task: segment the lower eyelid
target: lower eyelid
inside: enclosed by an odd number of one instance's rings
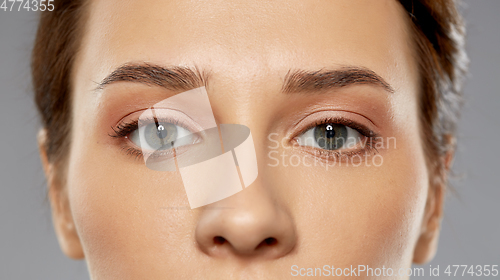
[[[372,156],[380,152],[375,148],[376,142],[370,143],[368,139],[366,146],[362,148],[357,148],[347,150],[343,149],[337,150],[328,150],[324,149],[298,145],[294,146],[294,149],[299,149],[296,151],[307,154],[308,156],[312,156],[320,160],[328,162],[335,161],[341,162],[346,160],[350,160],[357,156],[363,157],[364,156]]]

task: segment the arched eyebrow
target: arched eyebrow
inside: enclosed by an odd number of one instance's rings
[[[100,90],[110,84],[118,82],[131,82],[140,83],[152,86],[157,86],[176,91],[185,91],[205,86],[208,80],[208,72],[204,71],[200,71],[197,67],[193,68],[179,66],[163,67],[155,64],[145,63],[136,64],[128,63],[119,67],[100,82],[95,90]]]
[[[116,69],[99,83],[96,90],[102,89],[106,86],[113,83],[122,81],[140,83],[153,86],[157,86],[176,91],[185,91],[204,86],[206,86],[209,79],[209,71],[201,71],[196,67],[192,68],[179,66],[163,67],[155,64],[145,63],[137,64],[129,63],[121,66]],[[339,69],[329,70],[322,69],[314,71],[300,70],[302,69],[289,70],[285,76],[283,85],[281,91],[286,94],[295,93],[305,93],[318,92],[325,89],[340,88],[355,85],[372,85],[380,87],[393,94],[394,89],[381,77],[371,70],[360,67],[343,67]]]
[[[394,89],[380,76],[373,71],[372,70],[360,67],[343,67],[339,69],[329,70],[322,69],[317,71],[295,70],[289,70],[285,77],[282,92],[286,93],[315,92],[326,89],[339,88],[355,85],[371,85],[380,87],[391,93],[394,93]]]

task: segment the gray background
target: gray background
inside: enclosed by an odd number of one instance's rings
[[[0,199],[0,279],[89,279],[85,261],[76,261],[66,258],[60,250],[51,224],[50,209],[46,196],[43,172],[38,156],[35,136],[39,124],[31,94],[29,59],[36,26],[36,14],[31,12],[6,12],[0,10]],[[465,2],[464,15],[468,24],[468,49],[471,60],[470,77],[466,86],[466,103],[460,128],[459,148],[453,171],[461,178],[453,182],[457,195],[449,194],[445,208],[445,216],[437,255],[431,263],[424,266],[428,275],[428,266],[440,265],[442,274],[446,265],[463,264],[471,265],[500,264],[500,190],[499,186],[500,126],[500,96],[499,92],[500,70],[500,0],[470,0]],[[414,279],[435,279],[438,277],[415,277]]]

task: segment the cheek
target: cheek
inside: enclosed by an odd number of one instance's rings
[[[305,255],[316,256],[303,261],[313,266],[330,261],[338,267],[348,267],[352,264],[362,264],[374,267],[383,267],[406,268],[411,264],[414,246],[420,231],[420,226],[427,195],[428,183],[426,165],[418,142],[399,136],[396,148],[380,153],[384,162],[378,167],[361,165],[357,167],[350,166],[319,167],[289,166],[285,167],[279,166],[268,177],[274,176],[274,183],[287,192],[297,225],[301,246],[307,253]]]
[[[185,244],[184,239],[190,238],[195,218],[189,209],[180,176],[174,172],[157,172],[147,169],[143,162],[135,162],[118,148],[104,145],[90,134],[86,137],[79,137],[78,131],[73,138],[68,174],[68,190],[72,212],[88,263],[92,267],[91,271],[99,271],[97,275],[118,272],[125,274],[145,268],[161,259],[168,260],[173,256],[182,257],[179,251],[189,255],[189,250],[179,248],[179,244]],[[123,275],[107,275],[112,279],[128,279]],[[166,265],[177,263],[166,261]],[[142,272],[144,276],[149,272]]]
[[[367,232],[363,239],[359,234],[355,233],[359,240],[363,240],[363,252],[368,253],[377,260],[382,260],[396,268],[406,267],[410,264],[413,257],[413,249],[419,233],[428,190],[427,172],[424,160],[419,153],[415,153],[413,149],[408,148],[400,153],[384,157],[384,164],[378,169],[366,174],[366,178],[358,181],[360,185],[368,186],[369,190],[362,190],[351,203],[360,207],[352,212],[360,221],[355,225],[360,228],[360,232]]]

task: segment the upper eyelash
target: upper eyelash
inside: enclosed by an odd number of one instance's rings
[[[307,126],[299,135],[300,135],[304,133],[310,129],[320,125],[332,123],[333,124],[340,124],[351,128],[354,129],[363,135],[363,136],[371,138],[371,137],[375,138],[379,136],[373,131],[369,129],[365,126],[351,120],[341,117],[331,117],[312,123],[312,124]]]
[[[137,119],[129,122],[121,122],[115,127],[112,126],[113,134],[109,134],[109,136],[117,138],[122,138],[127,136],[131,133],[139,128],[139,124]],[[166,122],[186,128],[185,127],[181,125],[179,125],[179,120],[175,119],[165,118],[160,118],[152,119],[150,118],[145,120],[154,122],[158,121],[163,122]]]
[[[113,134],[107,134],[110,136],[116,138],[122,138],[127,136],[134,131],[138,129],[138,122],[136,119],[135,121],[127,122],[122,122],[120,123],[115,127],[112,126]]]

